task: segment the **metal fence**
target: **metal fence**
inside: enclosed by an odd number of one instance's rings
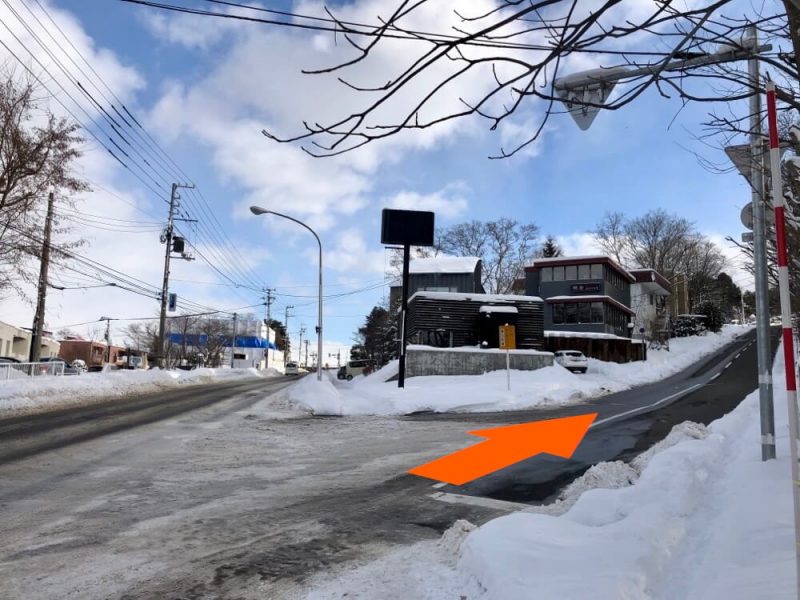
[[[65,364],[59,360],[50,362],[0,363],[0,381],[15,379],[26,379],[37,376],[60,376],[64,375]]]

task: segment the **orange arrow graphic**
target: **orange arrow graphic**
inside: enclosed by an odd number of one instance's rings
[[[597,416],[597,412],[589,414],[487,429],[470,431],[469,434],[487,438],[487,440],[411,469],[408,473],[456,485],[464,484],[540,453],[546,453],[566,458],[570,458],[584,437],[590,426]]]

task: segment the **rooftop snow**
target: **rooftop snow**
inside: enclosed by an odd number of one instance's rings
[[[484,313],[518,313],[517,307],[511,306],[495,306],[485,305],[480,307],[479,312]]]
[[[630,339],[612,334],[596,332],[556,331],[558,330],[547,330],[543,332],[545,337],[575,338],[598,339],[610,339],[630,341]]]
[[[442,256],[440,257],[415,259],[410,262],[409,267],[409,273],[416,274],[441,273],[473,273],[480,258],[476,257],[454,257]]]
[[[535,296],[527,296],[508,294],[491,294],[469,293],[445,292],[423,291],[417,291],[408,299],[411,300],[418,296],[430,299],[465,301],[496,302],[516,302],[520,301],[531,302],[543,302],[542,298]]]

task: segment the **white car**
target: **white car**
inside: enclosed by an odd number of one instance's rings
[[[561,350],[554,353],[556,363],[573,372],[586,373],[588,366],[588,360],[580,351],[570,350]]]
[[[288,362],[285,367],[285,375],[298,375],[299,371],[298,364],[294,362]]]

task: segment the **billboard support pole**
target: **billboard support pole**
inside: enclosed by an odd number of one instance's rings
[[[404,388],[405,372],[406,346],[407,313],[408,299],[409,274],[410,252],[410,244],[404,244],[403,249],[402,299],[400,317],[400,340],[399,359],[398,388]]]

